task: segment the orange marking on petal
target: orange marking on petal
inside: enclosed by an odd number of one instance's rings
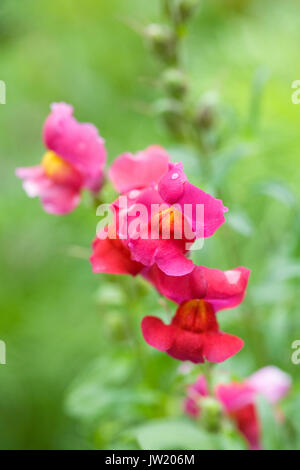
[[[180,305],[171,324],[185,330],[191,331],[195,333],[201,333],[209,331],[218,331],[218,325],[215,313],[211,304],[201,299],[195,299],[193,300],[185,301]]]

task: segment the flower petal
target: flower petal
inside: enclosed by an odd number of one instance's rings
[[[123,274],[130,274],[134,276],[140,272],[143,266],[131,259],[130,251],[123,245],[122,241],[117,238],[113,239],[108,237],[104,238],[97,238],[93,242],[92,248],[94,252],[90,258],[91,265],[92,263],[93,272],[98,273]],[[103,234],[104,230],[99,235]]]
[[[250,271],[242,266],[229,271],[224,271],[194,265],[193,270],[186,275],[182,275],[179,282],[175,274],[169,275],[170,271],[166,270],[160,270],[157,266],[153,266],[144,272],[144,276],[154,285],[161,294],[179,304],[186,300],[197,299],[203,299],[210,303],[213,307],[215,312],[221,309],[232,308],[240,304],[245,296]]]
[[[268,366],[259,370],[252,375],[247,379],[247,383],[253,387],[257,392],[262,394],[270,403],[274,403],[278,402],[281,398],[287,394],[290,389],[291,385],[291,377],[287,374],[278,368],[274,366]]]
[[[176,359],[183,361],[190,361],[194,363],[204,363],[203,344],[204,334],[197,334],[189,331],[183,330],[176,328],[176,333],[174,337],[172,345],[167,352],[170,356]]]
[[[64,215],[72,211],[76,208],[80,201],[80,192],[74,188],[62,185],[58,185],[54,183],[51,183],[48,188],[43,190],[43,191],[40,195],[42,204],[46,212],[57,215]]]
[[[51,150],[75,167],[85,178],[85,186],[94,191],[98,191],[100,187],[104,167],[106,159],[106,152],[103,139],[99,136],[97,128],[93,125],[88,123],[79,123],[73,116],[73,107],[64,103],[54,103],[51,107],[51,112],[44,124],[43,135],[45,146]]]
[[[231,357],[237,353],[241,350],[244,344],[243,340],[235,336],[226,333],[220,332],[212,333],[207,333],[203,335],[203,355],[208,361],[217,363],[222,362]]]
[[[184,249],[180,240],[145,239],[140,238],[135,240],[131,240],[129,244],[133,259],[144,264],[146,266],[151,266],[156,263],[160,270],[166,274],[172,276],[181,276],[191,272],[194,267],[193,262],[184,256]]]
[[[160,180],[161,176],[165,174],[168,170],[169,156],[167,152],[160,146],[151,146],[140,152],[135,155],[129,153],[125,153],[119,156],[114,162],[110,168],[109,172],[109,176],[116,190],[121,193],[126,193],[134,189],[141,189],[156,183]]]
[[[180,282],[177,276],[170,276],[165,273],[155,265],[149,269],[144,271],[144,275],[147,280],[152,283],[161,294],[179,304],[187,300],[205,298],[207,286],[203,271],[200,267],[195,267],[192,272],[182,276],[180,276]]]
[[[222,404],[226,412],[230,413],[235,411],[249,404],[254,402],[255,398],[255,390],[250,386],[244,382],[241,383],[237,382],[233,382],[231,383],[218,385],[215,392],[217,397]]]
[[[19,168],[16,169],[16,175],[23,180],[23,187],[29,197],[34,197],[39,196],[46,212],[57,215],[63,215],[72,211],[79,204],[80,198],[80,193],[79,188],[69,185],[58,184],[47,177],[44,173],[42,166],[33,166],[35,167]]]
[[[250,270],[244,267],[238,267],[232,270],[222,271],[217,269],[213,269],[202,266],[201,268],[207,285],[207,290],[205,299],[214,306],[215,311],[228,308],[233,308],[239,305],[243,300],[245,295],[250,273]]]
[[[260,424],[257,413],[256,406],[253,404],[248,404],[235,412],[232,417],[236,423],[238,429],[242,433],[249,443],[252,450],[257,450],[261,449],[260,434]]]
[[[164,324],[161,319],[153,316],[147,316],[143,318],[141,326],[143,335],[146,342],[151,346],[161,351],[167,351],[171,346],[174,338],[175,330],[172,326]]]
[[[164,201],[170,204],[176,204],[176,208],[179,208],[190,224],[197,238],[210,237],[225,221],[224,214],[228,209],[223,204],[221,200],[217,199],[195,186],[188,182],[187,178],[183,171],[182,163],[169,164],[169,172],[163,177],[158,186],[160,194]]]

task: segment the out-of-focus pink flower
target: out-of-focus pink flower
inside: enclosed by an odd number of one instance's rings
[[[189,386],[187,390],[187,396],[184,402],[184,409],[186,413],[192,417],[198,417],[201,412],[201,406],[199,406],[199,400],[202,397],[208,396],[208,388],[206,380],[204,375],[200,375],[197,379],[195,383]]]
[[[185,256],[194,241],[198,238],[211,236],[224,221],[224,213],[227,209],[223,205],[222,201],[216,199],[188,182],[181,163],[175,164],[169,163],[168,170],[160,179],[158,183],[141,190],[135,189],[130,190],[125,196],[121,196],[113,205],[117,215],[122,217],[122,223],[118,224],[127,228],[122,232],[117,231],[121,239],[127,239],[127,245],[131,252],[132,259],[148,267],[156,264],[164,273],[174,276],[182,276],[191,272],[194,267],[192,261]],[[127,209],[120,210],[121,198],[126,200]],[[134,183],[122,187],[128,191]]]
[[[287,394],[290,389],[291,385],[291,377],[276,367],[274,366],[268,366],[259,370],[248,378],[247,381],[248,384],[259,393],[261,393],[269,402],[274,404],[278,402],[281,398]]]
[[[169,299],[179,304],[186,300],[195,299],[204,299],[213,306],[215,312],[222,309],[237,307],[243,300],[245,295],[250,273],[250,270],[244,267],[238,267],[231,270],[223,271],[216,269],[212,269],[202,266],[194,266],[192,272],[180,277],[180,282],[177,276],[169,276],[163,272],[156,265],[144,271],[144,275],[156,288],[160,293]]]
[[[111,166],[108,173],[109,177],[117,191],[122,194],[127,193],[135,189],[144,189],[157,183],[168,170],[168,166],[170,158],[167,152],[162,147],[155,145],[153,145],[134,155],[130,153],[125,153],[116,158],[116,159]]]
[[[189,300],[181,304],[172,320],[170,325],[165,325],[160,318],[150,316],[146,316],[142,321],[142,333],[147,343],[157,349],[165,352],[173,358],[184,361],[188,360],[194,363],[201,363],[206,360],[212,362],[222,362],[237,353],[243,346],[243,341],[238,337],[221,332],[212,305],[202,300]]]
[[[289,391],[291,383],[290,376],[274,366],[268,366],[261,369],[242,382],[234,382],[223,384],[219,384],[215,387],[214,394],[221,404],[224,412],[227,416],[235,422],[237,428],[246,439],[251,449],[261,449],[261,427],[256,405],[256,399],[258,394],[262,394],[271,404],[276,404]],[[192,417],[198,417],[201,413],[201,398],[208,395],[207,384],[204,376],[200,375],[195,383],[187,388],[187,396],[184,403],[185,412]],[[276,410],[274,415],[277,417]]]
[[[221,403],[226,414],[235,422],[238,429],[244,436],[252,449],[261,449],[260,438],[260,424],[255,404],[255,390],[246,383],[236,383],[234,382],[230,384],[219,385],[215,391],[216,396]]]
[[[30,197],[39,196],[45,210],[50,213],[57,214],[64,214],[70,212],[79,204],[81,188],[87,188],[94,193],[98,192],[101,187],[106,156],[104,141],[99,135],[96,127],[88,123],[79,123],[73,116],[73,107],[63,103],[54,103],[51,107],[51,112],[44,124],[43,135],[44,144],[48,150],[44,156],[40,165],[32,167],[17,168],[16,175],[23,180],[23,187]]]

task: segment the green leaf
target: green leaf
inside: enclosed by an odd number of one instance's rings
[[[288,186],[281,182],[270,181],[266,181],[259,184],[255,186],[255,190],[272,198],[284,204],[289,207],[294,207],[296,202],[294,193],[290,189]]]
[[[251,236],[253,232],[253,225],[251,220],[248,215],[244,212],[230,212],[227,216],[227,221],[230,226],[237,232],[247,237]]]
[[[144,450],[167,450],[171,449],[190,450],[206,450],[218,448],[217,447],[215,435],[207,432],[194,424],[194,423],[184,419],[177,419],[163,419],[153,420],[136,428],[132,431],[140,446]]]
[[[77,378],[72,385],[66,400],[66,409],[69,414],[80,418],[89,419],[117,408],[117,403],[131,403],[133,398],[129,390],[125,387],[130,381],[134,375],[134,367],[135,363],[129,353],[121,349],[113,354],[96,360],[92,363],[88,369]]]
[[[259,285],[252,287],[252,298],[254,302],[258,305],[270,305],[278,303],[282,303],[286,302],[289,298],[291,293],[292,293],[291,289],[288,285],[281,282],[267,281]]]
[[[219,433],[218,437],[219,447],[218,445],[218,450],[245,450],[247,449],[247,445],[245,439],[237,432],[232,432],[230,435],[222,433]]]
[[[265,87],[270,75],[269,70],[264,66],[260,66],[255,72],[253,80],[251,93],[250,100],[249,112],[248,125],[249,129],[254,132],[258,129],[261,115],[262,100],[264,92]]]
[[[280,444],[282,439],[281,434],[280,425],[275,418],[275,412],[273,407],[265,398],[260,395],[257,399],[257,407],[259,418],[261,425],[261,435],[262,447],[267,450],[273,450],[280,449]]]
[[[239,144],[232,148],[224,150],[220,154],[216,155],[212,162],[213,173],[212,180],[212,185],[215,187],[219,187],[224,183],[227,178],[229,173],[238,162],[242,159],[250,155],[253,150],[253,146],[250,144]]]

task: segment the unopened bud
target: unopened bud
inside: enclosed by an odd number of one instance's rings
[[[178,137],[180,137],[183,135],[184,119],[185,121],[184,114],[184,110],[183,106],[181,102],[175,99],[161,99],[156,102],[154,106],[154,110],[163,118],[163,120],[169,131]]]
[[[222,414],[222,408],[220,403],[215,398],[208,396],[210,397],[205,397],[201,398],[201,416],[200,414],[201,421],[206,428],[211,431],[215,431],[219,428],[221,420]]]
[[[187,89],[187,81],[185,76],[180,69],[172,68],[168,68],[164,73],[162,79],[164,86],[166,90],[169,95],[175,98],[180,98],[186,93]]]
[[[110,311],[109,314],[106,314],[103,320],[105,325],[106,326],[110,336],[116,340],[117,341],[121,341],[127,338],[128,334],[125,323],[124,318],[118,311]]]
[[[176,16],[176,20],[181,23],[185,22],[186,21],[193,15],[196,10],[196,9],[199,4],[199,0],[175,0],[174,7],[174,13]]]
[[[206,130],[210,129],[213,125],[215,121],[216,117],[216,112],[217,98],[214,93],[209,93],[201,102],[197,107],[195,115],[195,124],[197,128],[205,129]]]
[[[169,26],[161,24],[150,24],[145,28],[144,33],[147,38],[151,48],[159,58],[168,63],[174,62],[176,58],[176,50],[177,40],[176,36],[173,31]]]

